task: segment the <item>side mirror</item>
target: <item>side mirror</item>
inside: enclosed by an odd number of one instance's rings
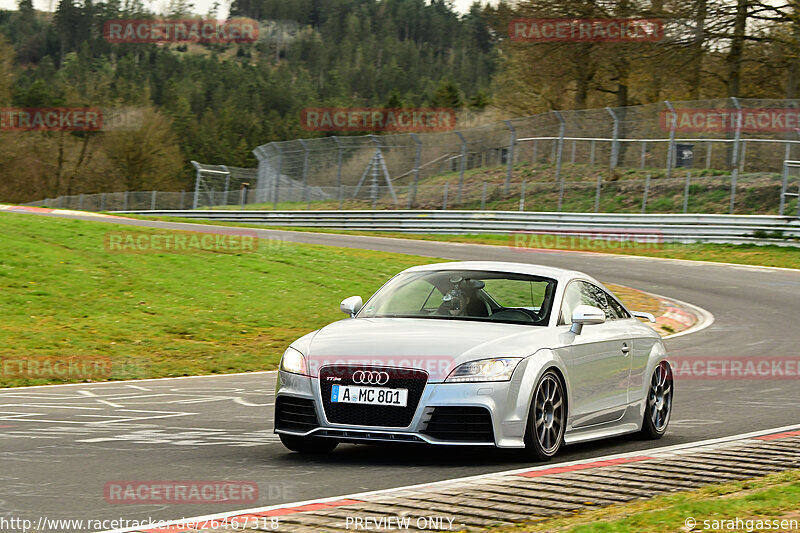
[[[605,322],[606,318],[605,312],[596,307],[587,305],[578,305],[573,311],[571,319],[572,323],[570,331],[577,335],[581,334],[583,325],[588,325],[601,324]]]
[[[340,310],[344,313],[354,317],[356,313],[360,310],[363,305],[362,297],[358,296],[353,296],[343,300],[340,305]]]

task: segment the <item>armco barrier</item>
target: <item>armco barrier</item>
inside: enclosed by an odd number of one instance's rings
[[[698,242],[775,244],[785,246],[800,246],[800,218],[761,215],[605,214],[503,211],[366,211],[362,210],[342,211],[274,211],[182,210],[178,211],[119,211],[114,213],[180,217],[276,226],[366,231],[386,231],[410,233],[465,234],[486,233],[509,233],[519,231],[567,231],[577,236],[584,234],[591,237],[601,231],[656,233],[666,242]]]

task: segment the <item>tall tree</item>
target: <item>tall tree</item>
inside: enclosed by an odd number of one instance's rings
[[[726,57],[727,73],[727,96],[732,97],[737,97],[741,96],[741,86],[742,68],[744,57],[744,51],[745,41],[747,37],[747,27],[750,4],[750,0],[736,0],[735,14],[733,21],[733,29],[730,38],[730,45],[728,53]]]

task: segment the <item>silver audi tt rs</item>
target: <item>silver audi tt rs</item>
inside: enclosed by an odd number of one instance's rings
[[[481,445],[522,449],[532,458],[544,460],[556,455],[562,445],[640,431],[647,438],[661,438],[669,423],[674,392],[672,374],[663,342],[655,331],[636,317],[653,320],[652,314],[631,312],[598,281],[580,272],[526,264],[493,262],[455,262],[412,267],[393,277],[364,304],[358,295],[343,300],[340,309],[350,316],[295,340],[282,356],[278,378],[274,426],[284,445],[292,451],[319,453],[332,451],[339,442],[391,441],[451,445]]]

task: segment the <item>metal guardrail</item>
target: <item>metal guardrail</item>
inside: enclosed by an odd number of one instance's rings
[[[565,233],[578,237],[597,238],[602,235],[617,233],[626,235],[639,234],[666,242],[758,243],[800,247],[800,219],[795,217],[759,215],[607,214],[501,211],[368,211],[362,210],[340,211],[289,211],[166,210],[162,211],[115,211],[119,215],[130,214],[179,217],[276,226],[365,231],[386,231],[411,233],[464,234],[484,233],[509,234],[514,232]]]

